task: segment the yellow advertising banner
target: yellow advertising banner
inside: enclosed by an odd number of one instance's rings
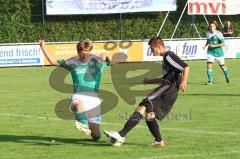
[[[76,44],[47,44],[46,47],[47,50],[56,60],[67,59],[69,58],[77,55],[76,46]],[[45,56],[44,58],[44,64],[47,65],[51,65],[47,58]]]
[[[95,42],[93,48],[92,53],[98,55],[102,53],[107,53],[114,57],[118,62],[136,62],[143,61],[143,42],[122,41],[118,42],[114,42],[108,41],[110,42]],[[77,43],[72,43],[74,44],[48,44],[47,43],[46,48],[50,54],[51,53],[53,57],[57,60],[63,59],[67,59],[69,58],[77,55],[76,47]],[[51,65],[45,56],[44,60],[44,64],[47,65]]]

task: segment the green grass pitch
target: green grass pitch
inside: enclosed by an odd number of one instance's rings
[[[226,60],[231,75],[232,83],[226,85],[223,73],[215,62],[213,73],[213,77],[215,82],[213,86],[209,86],[203,85],[207,82],[206,69],[206,61],[192,61],[188,63],[191,68],[191,74],[189,79],[188,90],[184,93],[180,92],[178,99],[173,108],[172,112],[166,120],[159,122],[162,135],[166,143],[166,147],[162,148],[152,148],[150,145],[153,139],[143,120],[133,131],[128,134],[126,142],[122,147],[113,147],[109,145],[107,138],[103,135],[99,142],[92,142],[90,138],[80,133],[74,126],[72,120],[62,120],[57,117],[55,113],[55,104],[62,99],[68,98],[71,94],[63,93],[56,91],[49,86],[49,76],[55,67],[34,67],[12,68],[0,68],[0,92],[1,96],[0,105],[0,159],[86,159],[101,159],[110,158],[115,159],[119,158],[136,159],[220,159],[240,159],[240,153],[240,65],[239,60]],[[130,105],[126,103],[123,99],[119,97],[118,105],[113,109],[103,115],[103,124],[100,130],[120,130],[126,121],[126,117],[131,114],[142,97],[136,97],[137,103]],[[117,94],[112,84],[110,73],[110,67],[105,71],[101,86],[101,89]],[[140,84],[131,88],[134,90],[142,90],[146,89],[146,95],[153,86],[144,86]],[[138,76],[141,71],[132,71],[127,74],[128,77]],[[70,82],[70,76],[65,81]],[[120,69],[125,64],[120,64]],[[160,71],[156,71],[158,76]],[[127,95],[128,91],[123,92]],[[157,70],[161,69],[160,65]]]

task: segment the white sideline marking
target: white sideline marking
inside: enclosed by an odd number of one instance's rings
[[[160,156],[156,157],[158,156],[154,157],[149,157],[137,158],[140,159],[159,159],[174,158],[179,158],[194,157],[202,157],[207,156],[205,157],[214,156],[225,155],[240,154],[240,151],[233,150],[233,151],[228,152],[224,152],[208,153],[204,153],[200,154],[202,153],[196,154],[184,154],[168,155]]]
[[[240,151],[233,150],[229,152],[218,152],[212,153],[192,154],[181,154],[171,155],[167,155],[152,157],[148,157],[136,158],[139,159],[166,159],[171,158],[169,159],[176,158],[180,158],[197,157],[204,157],[208,158],[212,156],[229,155],[236,154],[240,154]],[[0,157],[5,157],[10,158],[15,157],[13,158],[19,157],[17,158],[21,157],[25,157],[27,156],[17,155],[0,155]],[[42,157],[46,157],[49,155],[41,154]],[[40,155],[30,155],[33,157],[37,157]],[[62,154],[61,155],[62,157]]]
[[[161,129],[170,131],[183,132],[190,133],[201,134],[218,135],[225,135],[236,136],[240,136],[240,133],[230,132],[220,132],[210,131],[200,130],[196,130],[180,128],[161,128]],[[0,116],[11,116],[27,118],[32,119],[50,120],[59,121],[65,121],[59,118],[54,118],[42,117],[38,117],[30,115],[11,114],[0,114]],[[111,125],[118,126],[122,127],[123,125],[124,124],[112,123],[106,123],[104,122],[101,124],[106,125]],[[135,128],[144,128],[144,129],[148,127],[139,125]]]
[[[49,120],[47,119],[52,120],[62,120],[58,118],[54,118],[42,117],[38,117],[30,115],[25,114],[27,115],[25,115],[13,114],[0,114],[0,116],[13,116],[18,117],[31,118],[40,119],[45,120]]]
[[[179,154],[171,155],[167,155],[152,157],[148,157],[136,158],[139,159],[164,159],[171,158],[169,159],[176,158],[180,158],[197,157],[202,157],[206,156],[208,158],[212,156],[229,155],[236,154],[240,154],[240,151],[232,150],[233,151],[226,152],[204,153],[200,154],[202,153],[196,154]],[[18,155],[0,155],[0,157],[5,157],[10,158],[14,157],[14,158],[18,157],[19,159],[19,157],[26,158],[26,156]],[[49,155],[43,154],[41,154],[42,157],[46,157]],[[40,155],[31,155],[31,157],[37,157]],[[61,156],[63,155],[64,156],[62,153]]]
[[[197,130],[186,129],[180,128],[168,128],[164,127],[166,128],[159,128],[161,129],[171,131],[175,131],[179,132],[179,131],[191,133],[202,134],[220,135],[229,135],[236,136],[240,136],[240,133],[230,132],[217,132],[213,131]],[[123,126],[122,124],[112,123],[101,123],[107,125]],[[138,125],[137,128],[146,128],[148,127],[144,126]]]

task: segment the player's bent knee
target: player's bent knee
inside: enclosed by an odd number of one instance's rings
[[[79,100],[72,102],[71,105],[71,110],[74,112],[79,112],[81,109],[83,105],[83,102]]]
[[[155,113],[153,112],[149,112],[146,116],[148,120],[153,119],[156,117]]]
[[[70,110],[71,112],[76,113],[77,113],[77,108],[75,106],[71,105]]]
[[[136,112],[137,112],[144,116],[146,115],[146,107],[144,106],[139,106],[136,108]]]

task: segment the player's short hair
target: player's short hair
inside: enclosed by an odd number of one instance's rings
[[[160,37],[156,36],[158,37],[154,37],[149,40],[148,45],[157,44],[158,45],[165,46],[164,42],[163,41]]]
[[[218,26],[218,24],[216,20],[211,20],[208,22],[210,26],[210,24],[216,24],[214,25]]]
[[[215,25],[217,30],[218,30],[218,24],[216,20],[210,20],[208,23],[208,28],[209,30],[209,26],[212,24],[214,24]]]
[[[93,42],[91,40],[87,39],[83,40],[80,40],[77,45],[77,50],[78,54],[85,50],[88,51],[88,50],[91,51],[93,47]]]

